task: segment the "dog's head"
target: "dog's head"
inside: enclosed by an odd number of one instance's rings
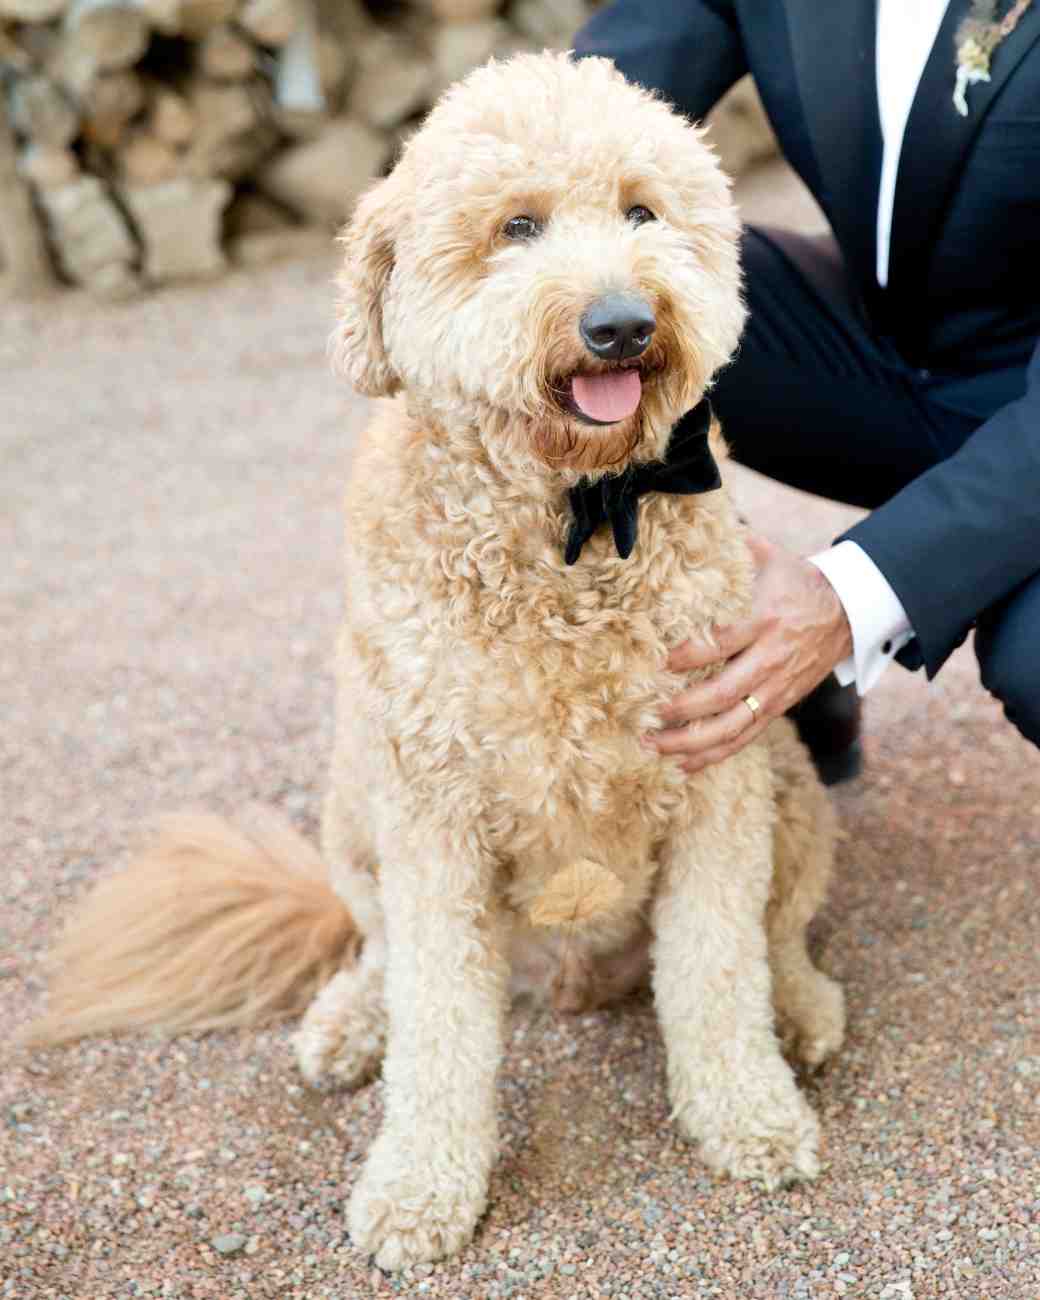
[[[546,54],[490,63],[447,92],[408,144],[394,171],[363,196],[342,238],[346,252],[334,349],[345,372],[361,392],[388,396],[403,387],[443,421],[479,427],[493,455],[588,473],[660,456],[677,416],[696,403],[736,345],[743,322],[737,247],[738,224],[726,180],[697,129],[648,93],[628,83],[608,61]]]

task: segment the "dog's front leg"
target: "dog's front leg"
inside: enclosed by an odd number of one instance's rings
[[[762,754],[744,752],[700,776],[693,822],[666,847],[654,907],[654,992],[666,1048],[670,1094],[674,1115],[684,1135],[700,1143],[702,1156],[711,1167],[736,1177],[762,1180],[769,1188],[817,1174],[818,1123],[781,1054],[774,1027],[764,914],[772,869],[771,796]]]
[[[500,919],[493,904],[490,872],[453,859],[446,847],[440,852],[410,836],[408,844],[388,845],[381,852],[381,884],[387,929],[388,956],[386,986],[389,1032],[384,1068],[385,1120],[353,1194],[349,1211],[350,1234],[356,1246],[374,1254],[379,1267],[392,1269],[453,1254],[469,1240],[486,1203],[488,1179],[496,1151],[495,1077],[500,1059],[507,981]]]

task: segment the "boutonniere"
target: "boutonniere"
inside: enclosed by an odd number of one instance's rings
[[[990,80],[990,65],[993,53],[999,44],[1014,30],[1025,11],[1030,7],[1032,0],[1017,0],[1001,20],[997,18],[998,0],[974,0],[970,14],[961,24],[956,33],[955,42],[957,65],[953,103],[961,117],[969,114],[966,92],[969,86]]]

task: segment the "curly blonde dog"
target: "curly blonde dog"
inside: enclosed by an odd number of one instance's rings
[[[345,233],[335,357],[359,391],[385,398],[361,442],[348,492],[346,612],[338,652],[338,729],[321,839],[328,879],[309,848],[268,823],[250,835],[211,822],[173,828],[145,866],[103,884],[70,927],[49,1014],[34,1035],[47,1042],[104,1029],[244,1023],[311,1001],[295,1043],[304,1076],[358,1083],[383,1066],[385,1121],[350,1200],[352,1240],[387,1269],[454,1253],[470,1238],[483,1211],[496,1147],[495,1084],[513,970],[567,1010],[596,1005],[650,978],[666,1050],[673,1119],[715,1170],[776,1185],[818,1173],[818,1125],[781,1050],[814,1067],[840,1046],[845,1022],[840,988],[810,963],[804,933],[825,892],[836,834],[832,813],[805,752],[784,720],[738,754],[691,777],[639,741],[680,681],[663,667],[670,648],[747,613],[753,566],[727,491],[643,494],[633,550],[623,559],[607,526],[565,558],[575,489],[663,459],[678,416],[699,403],[736,346],[743,323],[736,216],[726,181],[698,130],[603,61],[544,54],[489,64],[446,93],[390,173],[366,194]]]

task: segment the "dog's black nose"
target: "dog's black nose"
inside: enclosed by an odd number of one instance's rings
[[[639,356],[648,348],[656,325],[656,319],[650,306],[642,297],[626,294],[609,294],[595,301],[580,319],[580,332],[589,351],[599,359],[617,361]]]

